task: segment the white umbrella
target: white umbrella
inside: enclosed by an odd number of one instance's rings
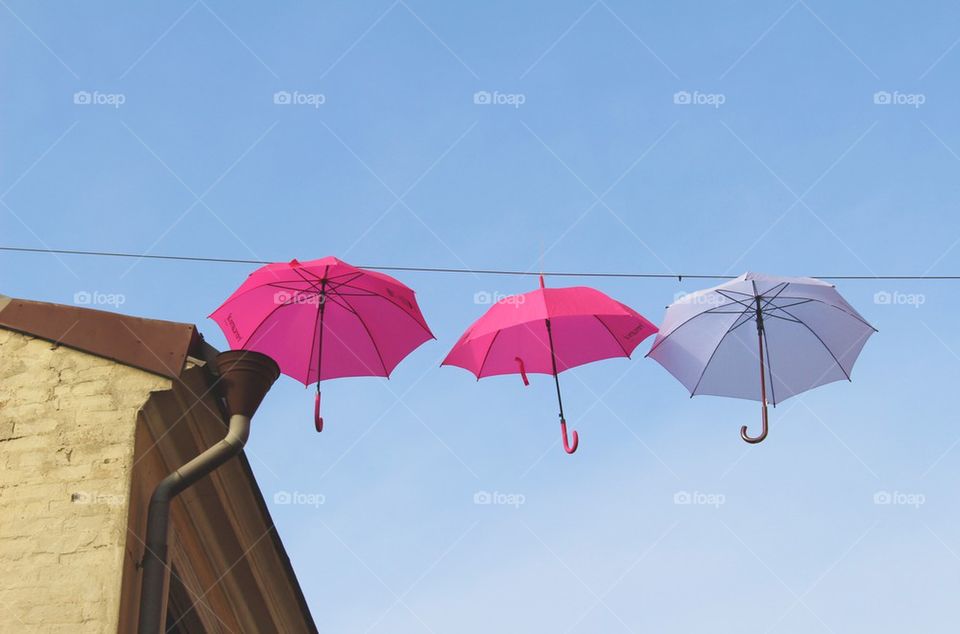
[[[754,273],[746,273],[729,282],[684,296],[668,307],[658,335],[648,355],[654,358],[687,388],[691,395],[706,394],[756,400],[762,402],[763,424],[761,435],[749,437],[746,426],[741,427],[741,436],[747,443],[758,443],[765,438],[768,430],[767,411],[768,394],[766,374],[769,378],[769,401],[775,405],[790,397],[823,384],[850,378],[853,366],[866,341],[876,330],[828,283],[812,278],[777,277]]]

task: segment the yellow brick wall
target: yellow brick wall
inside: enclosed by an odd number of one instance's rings
[[[171,389],[171,380],[115,362],[0,328],[0,634],[27,632],[79,634],[117,632],[121,579],[137,413],[152,391]]]

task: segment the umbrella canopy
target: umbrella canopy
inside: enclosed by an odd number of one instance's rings
[[[653,357],[688,389],[691,395],[708,394],[762,401],[763,430],[757,438],[748,436],[744,425],[740,434],[746,442],[760,442],[767,434],[767,402],[777,403],[817,386],[840,380],[850,380],[853,365],[867,340],[876,330],[828,283],[812,278],[780,277],[747,272],[737,278],[715,287],[687,295],[668,307],[660,332],[647,356]]]
[[[506,297],[496,303],[462,335],[441,365],[455,365],[471,372],[479,379],[488,376],[519,373],[526,385],[528,373],[552,374],[555,379],[565,451],[572,454],[578,446],[578,434],[574,431],[572,445],[567,438],[558,375],[562,371],[590,362],[615,357],[628,357],[638,344],[658,329],[635,310],[590,287],[544,288],[541,276],[541,288],[524,294]]]
[[[273,357],[283,373],[307,385],[317,382],[315,417],[318,430],[322,429],[322,419],[319,415],[320,381],[340,377],[371,376],[388,377],[399,362],[413,350],[433,336],[417,304],[414,291],[391,276],[351,266],[333,256],[310,261],[268,264],[257,270],[210,316],[222,328],[231,348],[253,350]]]

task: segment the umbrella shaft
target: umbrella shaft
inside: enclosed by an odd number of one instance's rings
[[[319,300],[319,326],[317,368],[317,392],[319,395],[320,389],[321,372],[322,362],[323,340],[324,325],[325,303],[326,295],[325,290],[327,282],[325,273],[324,277],[321,281],[321,288]]]
[[[756,315],[758,338],[759,359],[760,367],[761,393],[761,400],[765,410],[767,404],[765,384],[764,351],[763,347],[764,331],[761,302],[761,298],[757,295],[756,300]]]
[[[545,321],[550,349],[553,375],[554,375],[561,421],[564,419],[562,404],[562,400],[556,361],[555,355],[555,351],[550,320],[546,319]]]
[[[760,364],[761,395],[762,403],[765,409],[767,402],[765,384],[765,372],[763,356],[764,355],[763,344],[763,333],[761,329],[758,333],[758,341]]]

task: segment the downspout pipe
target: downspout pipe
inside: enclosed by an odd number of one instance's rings
[[[219,376],[217,380],[220,395],[225,399],[230,416],[228,431],[223,439],[165,477],[154,490],[149,505],[141,586],[138,634],[160,634],[165,620],[168,559],[168,543],[171,502],[178,495],[241,452],[248,438],[251,418],[280,372],[276,362],[268,356],[251,351],[235,350],[219,354],[216,360]]]

